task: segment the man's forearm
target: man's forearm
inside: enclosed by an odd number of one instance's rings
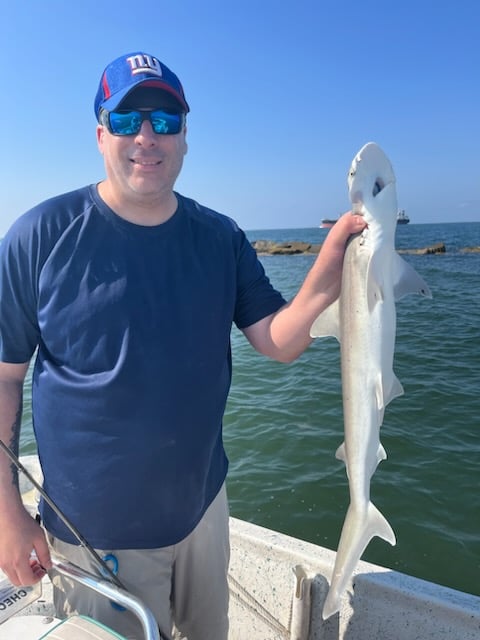
[[[23,403],[23,384],[22,369],[14,365],[9,366],[2,363],[0,367],[0,437],[4,444],[10,448],[18,456]],[[15,466],[3,451],[0,451],[0,507],[3,512],[11,506],[18,506],[21,502],[19,493],[18,472]],[[12,370],[15,375],[11,376]]]
[[[244,329],[244,334],[257,351],[274,359],[284,362],[290,362],[295,359],[307,348],[311,341],[309,331],[314,321],[340,294],[343,261],[346,245],[350,236],[363,230],[365,223],[362,217],[348,213],[341,217],[329,233],[318,256],[298,292],[291,301],[275,313]]]

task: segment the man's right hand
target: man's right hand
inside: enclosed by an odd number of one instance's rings
[[[44,531],[34,518],[22,507],[5,517],[3,513],[0,524],[0,567],[13,585],[20,586],[32,585],[40,581],[48,570],[52,566],[49,548]]]

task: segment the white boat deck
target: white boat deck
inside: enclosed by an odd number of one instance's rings
[[[258,603],[260,614],[270,614],[259,618],[253,610],[255,606],[249,599],[244,604],[236,598],[234,585],[231,607],[232,632],[229,640],[276,640],[282,638],[303,640],[480,640],[480,597],[464,593],[364,562],[359,563],[353,579],[354,587],[345,595],[340,613],[323,622],[321,614],[335,557],[333,551],[232,518],[231,525],[232,559],[231,570],[234,580],[243,585]],[[300,565],[304,569],[311,586],[311,619],[306,610],[305,621],[301,620],[301,605],[293,599],[294,583],[293,567]],[[293,619],[300,631],[292,629],[292,601],[297,612]],[[278,621],[283,631],[270,625],[270,619]],[[304,635],[304,628],[309,624],[309,635]]]
[[[321,615],[336,554],[324,548],[231,517],[230,523],[231,540],[230,590],[231,594],[229,640],[480,640],[480,597],[464,593],[364,562],[359,563],[350,586],[343,598],[341,612],[324,622]],[[49,579],[43,580],[43,597],[0,626],[0,640],[35,640],[47,632],[52,625],[53,609]],[[34,504],[34,493],[24,486],[22,492],[27,503]],[[36,460],[32,458],[23,463],[37,475]]]

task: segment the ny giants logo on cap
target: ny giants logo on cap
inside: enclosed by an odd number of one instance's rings
[[[186,101],[181,83],[175,74],[155,57],[143,52],[131,52],[116,59],[106,67],[101,77],[94,104],[97,121],[102,108],[110,111],[115,110],[126,96],[138,86],[150,86],[159,88],[173,95],[186,114],[190,110]]]
[[[162,71],[160,62],[152,56],[145,54],[138,54],[133,56],[126,58],[126,62],[129,64],[133,75],[140,73],[152,73],[162,77]]]

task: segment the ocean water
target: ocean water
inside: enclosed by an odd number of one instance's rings
[[[444,241],[447,253],[440,255],[404,256],[427,281],[434,295],[432,300],[410,295],[397,303],[397,340],[394,369],[406,392],[387,406],[381,436],[388,458],[380,464],[372,479],[372,499],[388,519],[397,535],[396,547],[374,538],[363,555],[365,560],[480,596],[480,253],[463,253],[462,248],[480,246],[480,223],[419,224],[397,227],[397,248],[418,248]],[[230,462],[228,488],[232,515],[335,550],[349,501],[348,488],[344,465],[333,456],[343,438],[339,346],[333,338],[318,339],[296,362],[286,365],[270,361],[255,353],[238,330],[232,331],[234,377],[224,423],[225,443]],[[266,256],[261,259],[272,282],[289,298],[296,292],[315,257],[301,256]],[[298,240],[321,243],[328,231],[315,228],[247,232],[250,240]],[[27,383],[22,446],[23,454],[35,451],[28,403],[30,391]]]

